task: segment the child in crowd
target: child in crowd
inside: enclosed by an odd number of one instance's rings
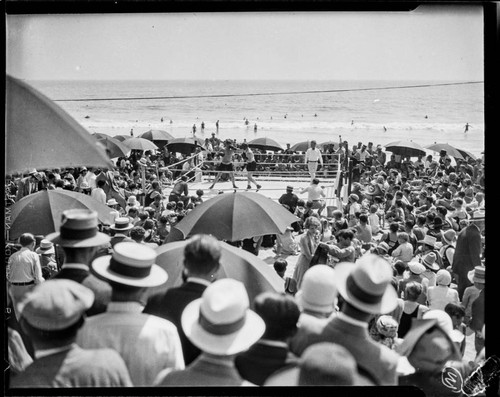
[[[413,245],[409,242],[409,238],[408,233],[404,232],[400,232],[398,235],[398,241],[399,245],[393,250],[391,254],[394,259],[395,260],[404,262],[406,265],[410,262],[413,257]]]
[[[372,230],[372,236],[374,236],[378,234],[381,230],[380,223],[380,218],[378,214],[377,215],[378,209],[379,208],[375,205],[371,205],[370,208],[370,212],[368,216],[368,222]]]
[[[294,229],[291,227],[287,227],[284,233],[280,234],[276,234],[276,240],[275,251],[278,256],[285,255],[298,255],[298,245],[293,234],[292,233]]]
[[[297,283],[295,279],[291,277],[285,277],[285,273],[288,265],[288,263],[285,259],[279,258],[274,262],[273,266],[276,272],[285,282],[285,292],[291,295],[295,295],[298,289],[297,287]]]
[[[354,228],[356,232],[356,237],[360,242],[363,250],[369,250],[371,247],[372,237],[373,239],[372,233],[372,229],[368,222],[368,218],[367,214],[363,213],[358,215],[359,222]]]

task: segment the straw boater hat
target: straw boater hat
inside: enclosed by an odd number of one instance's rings
[[[110,226],[110,229],[112,229],[116,231],[124,231],[131,230],[134,226],[134,225],[130,223],[130,218],[128,217],[118,217],[115,219],[115,223]]]
[[[470,282],[473,283],[480,283],[484,284],[485,282],[485,266],[480,265],[482,266],[476,266],[475,268],[468,272],[467,276]]]
[[[419,240],[418,243],[421,244],[425,244],[433,247],[434,248],[435,248],[437,240],[436,237],[432,236],[426,234],[423,240]]]
[[[411,273],[418,275],[422,274],[425,270],[425,266],[420,263],[416,261],[411,261],[408,263],[408,267]]]
[[[98,231],[98,223],[97,212],[83,209],[72,209],[63,211],[61,224],[59,232],[52,233],[46,236],[46,239],[63,247],[72,247],[77,248],[94,247],[106,244],[110,241],[110,237],[107,235]]]
[[[314,312],[327,313],[331,313],[335,307],[337,299],[337,288],[335,282],[335,270],[332,268],[326,265],[319,264],[310,268],[305,272],[301,286],[295,297],[301,310],[309,310]]]
[[[430,252],[424,256],[422,260],[422,264],[427,268],[431,270],[436,271],[440,269],[439,265],[435,262],[437,258],[435,253],[434,252]]]
[[[393,273],[392,268],[388,261],[374,254],[364,254],[355,264],[348,262],[342,262],[336,265],[335,269],[336,275],[336,282],[340,295],[350,304],[363,312],[375,314],[384,314],[394,310],[397,305],[397,293],[391,284]]]
[[[381,242],[377,245],[376,249],[378,253],[385,253],[387,254],[390,248],[388,244],[385,242]]]
[[[156,259],[157,255],[156,251],[149,246],[132,242],[122,242],[116,244],[113,249],[113,254],[99,257],[93,261],[91,267],[96,273],[107,280],[121,284],[136,287],[154,287],[164,284],[168,278],[167,272],[154,263]]]
[[[448,244],[452,244],[455,242],[456,238],[456,233],[454,230],[450,229],[445,232],[442,231],[442,239],[444,243]]]
[[[20,317],[26,321],[30,326],[39,330],[48,331],[57,331],[66,329],[78,322],[84,314],[92,305],[94,301],[94,293],[89,289],[77,282],[67,279],[52,279],[39,284],[32,290],[26,294],[24,298],[17,307]]]
[[[232,355],[246,350],[262,336],[265,330],[265,324],[261,317],[249,309],[249,299],[244,284],[234,279],[226,278],[215,281],[206,288],[201,298],[193,301],[187,305],[182,314],[181,320],[182,328],[188,339],[202,351],[216,355]]]

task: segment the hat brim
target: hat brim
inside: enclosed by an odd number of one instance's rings
[[[256,313],[249,309],[247,310],[245,323],[242,328],[235,332],[227,335],[214,335],[204,330],[198,322],[202,297],[187,305],[182,314],[181,320],[182,328],[185,334],[190,341],[201,350],[207,353],[218,355],[233,355],[245,351],[257,341],[263,334],[265,330],[265,323]]]
[[[168,276],[167,272],[156,264],[152,265],[150,274],[146,277],[142,278],[137,278],[124,276],[109,270],[111,255],[107,255],[96,258],[92,263],[91,267],[97,274],[110,281],[116,282],[120,284],[136,287],[153,287],[162,285],[168,280]]]
[[[475,273],[474,269],[467,273],[467,277],[470,282],[474,284],[475,283],[480,283],[484,284],[486,279],[482,278],[475,277]]]
[[[304,300],[303,296],[303,292],[304,291],[300,290],[295,294],[295,299],[299,307],[304,310],[308,310],[316,312],[327,313],[329,313],[333,312],[334,308],[334,304],[333,303],[325,304],[312,304]]]
[[[424,262],[421,263],[426,267],[426,268],[431,270],[436,271],[440,270],[440,268],[438,264],[434,262],[432,265],[429,265]]]
[[[436,245],[435,244],[431,244],[427,241],[423,240],[419,240],[418,242],[417,240],[417,244],[425,244],[430,246],[434,248],[436,248]]]
[[[129,224],[127,227],[123,228],[117,228],[114,224],[109,227],[109,228],[115,231],[126,231],[131,230],[134,226],[135,225]]]
[[[358,309],[367,313],[376,314],[385,314],[390,312],[396,308],[397,304],[397,293],[390,283],[388,284],[384,293],[379,302],[372,304],[360,301],[347,290],[346,283],[347,278],[351,272],[357,265],[349,262],[340,262],[335,267],[335,275],[337,282],[338,291],[343,298],[350,304]]]
[[[38,254],[54,254],[55,252],[54,246],[50,248],[46,249],[37,248],[35,252]]]
[[[73,247],[78,248],[95,247],[107,244],[111,240],[109,236],[103,233],[99,232],[93,237],[81,240],[70,240],[61,238],[60,232],[56,232],[50,234],[46,236],[46,239],[50,241],[63,247]]]

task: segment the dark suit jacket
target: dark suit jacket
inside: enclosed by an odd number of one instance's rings
[[[187,282],[178,287],[169,289],[165,292],[158,293],[150,297],[144,310],[144,313],[152,314],[170,321],[177,327],[179,334],[186,366],[190,364],[193,360],[199,356],[200,350],[189,341],[182,329],[181,322],[181,316],[184,309],[189,303],[201,297],[207,286],[193,282]]]
[[[111,237],[110,243],[113,248],[117,243],[122,242],[135,242],[132,238],[119,234],[121,235],[116,235]]]
[[[250,349],[237,355],[235,359],[235,365],[241,376],[248,381],[257,385],[263,385],[267,378],[276,371],[286,366],[298,363],[298,358],[290,352],[288,348],[284,347],[267,345],[259,342],[250,347]]]
[[[10,387],[15,388],[25,387],[30,388],[36,387],[40,388],[53,387],[131,387],[132,383],[125,363],[120,355],[114,349],[105,349],[85,350],[77,346],[68,350],[37,359],[21,373],[10,378]]]
[[[95,296],[94,302],[91,308],[86,312],[87,316],[90,316],[105,312],[108,304],[111,299],[111,294],[112,290],[109,284],[102,280],[91,274],[89,270],[66,268],[62,268],[57,274],[52,277],[54,279],[69,279],[79,283],[85,286],[93,291]]]
[[[376,342],[369,336],[368,327],[362,328],[351,324],[336,316],[326,325],[321,335],[311,335],[308,346],[320,342],[332,342],[344,346],[354,357],[358,365],[359,372],[365,376],[369,376],[377,385],[384,386],[397,385],[397,375],[396,371],[399,355],[388,347]]]

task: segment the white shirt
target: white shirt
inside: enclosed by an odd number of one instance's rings
[[[151,386],[159,372],[167,368],[176,370],[185,368],[181,344],[176,326],[168,320],[155,316],[142,313],[144,307],[137,302],[110,302],[105,313],[99,314],[88,318],[78,334],[77,343],[80,347],[88,349],[103,348],[113,348],[122,356],[128,368],[134,386]]]
[[[107,203],[106,196],[106,194],[102,188],[94,188],[91,192],[91,197],[95,199],[99,202],[105,204]]]
[[[319,161],[323,166],[322,154],[321,156],[321,151],[317,148],[311,149],[313,148],[308,148],[305,155],[305,161],[306,163],[310,161]]]

